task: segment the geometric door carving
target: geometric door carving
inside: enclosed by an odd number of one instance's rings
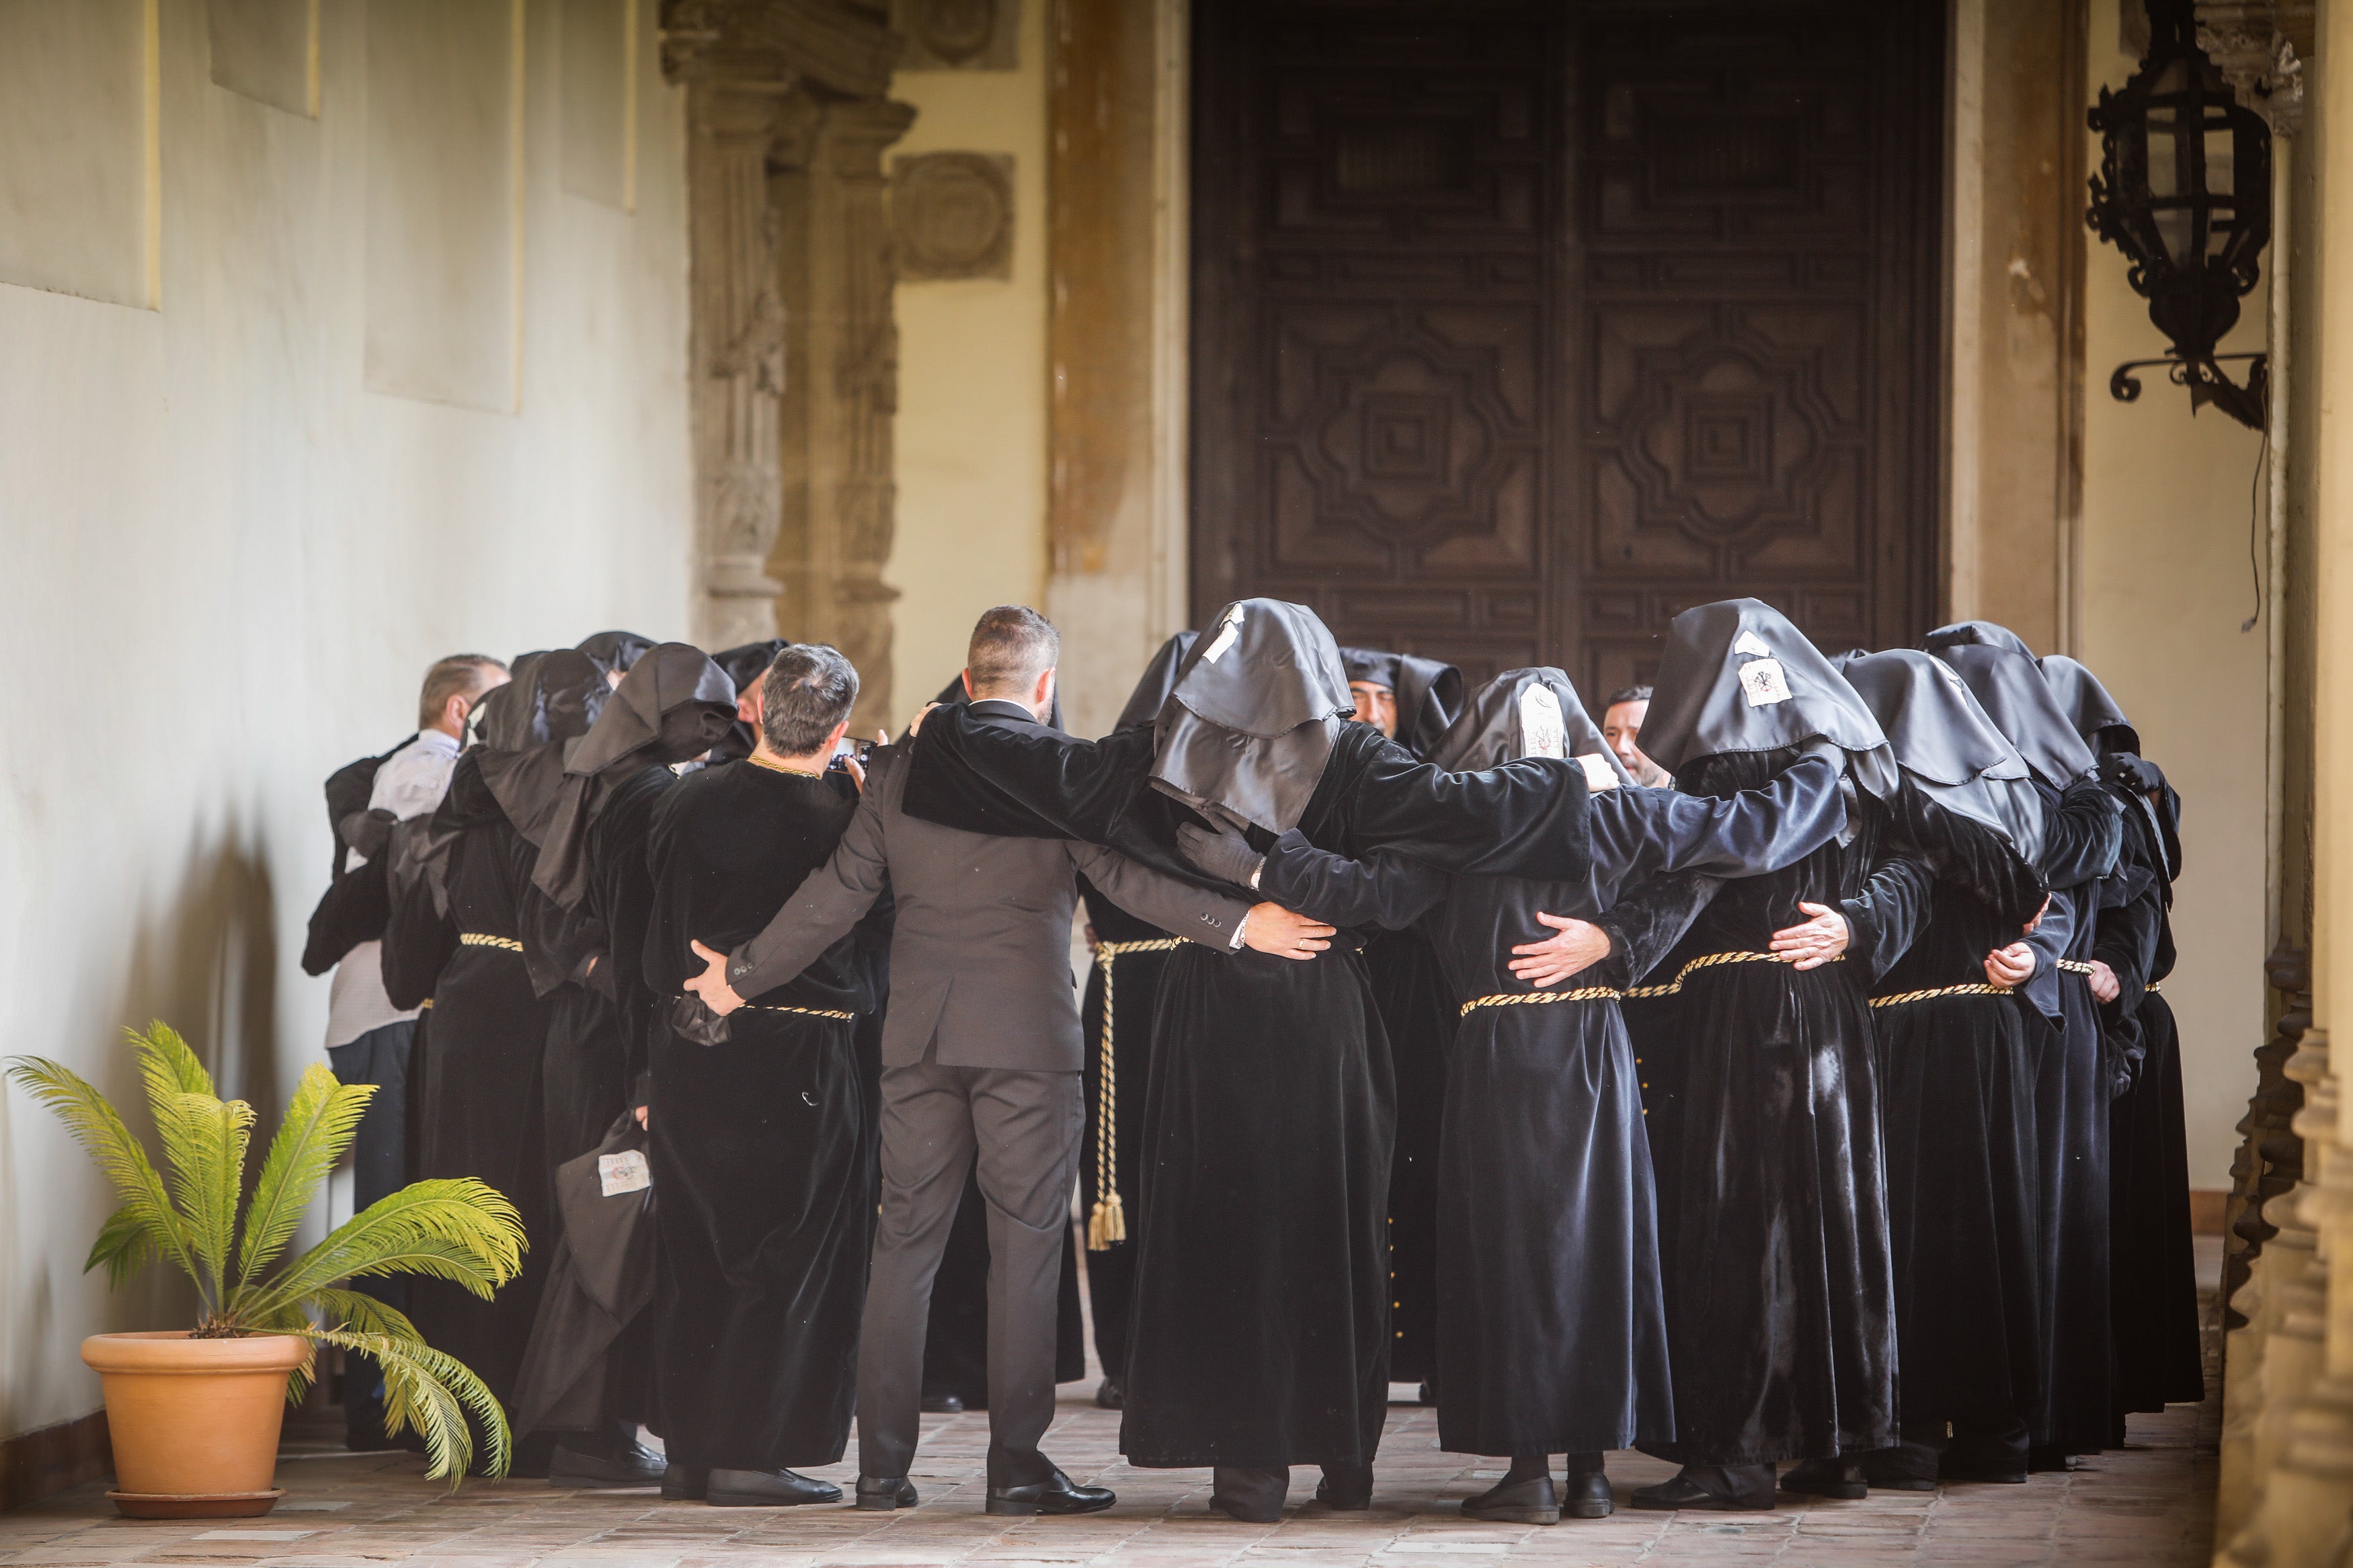
[[[1908,642],[1934,616],[1942,30],[1934,7],[1847,0],[1699,5],[1590,0],[1201,1],[1195,46],[1193,595],[1197,619],[1237,594],[1269,594],[1313,605],[1342,638],[1459,662],[1473,680],[1516,664],[1561,664],[1590,700],[1651,672],[1662,624],[1688,605],[1742,593],[1774,602],[1827,648]]]

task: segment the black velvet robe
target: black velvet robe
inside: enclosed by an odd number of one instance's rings
[[[2204,1391],[2179,1038],[2171,1009],[2156,987],[2173,969],[2175,953],[2169,923],[2171,864],[2163,832],[2138,800],[2126,802],[2124,858],[2147,872],[2141,891],[2103,912],[2092,955],[2108,963],[2119,980],[2120,996],[2100,1009],[2113,1062],[2130,1083],[2109,1105],[2110,1156],[2111,1320],[2115,1358],[2113,1445],[2123,1444],[2125,1414],[2201,1400]],[[2163,810],[2178,813],[2178,799],[2164,790]]]
[[[1141,1194],[1153,1027],[1161,985],[1175,950],[1113,952],[1108,959],[1110,1009],[1106,1009],[1106,962],[1100,954],[1087,971],[1081,1009],[1087,1049],[1082,1070],[1086,1111],[1081,1165],[1081,1214],[1090,1217],[1105,1194],[1100,1155],[1107,1100],[1113,1133],[1110,1187],[1120,1195],[1126,1238],[1086,1254],[1085,1268],[1096,1352],[1105,1376],[1124,1384],[1134,1296],[1134,1268],[1143,1237],[1144,1210]],[[1104,944],[1171,940],[1167,933],[1121,910],[1082,880],[1082,895],[1097,940]],[[1108,1016],[1112,1040],[1108,1095],[1103,1038]]]
[[[1636,1066],[1615,999],[1460,1008],[1444,1089],[1435,1198],[1437,1391],[1440,1445],[1452,1451],[1506,1456],[1599,1451],[1672,1441],[1674,1426],[1651,1167]],[[1612,936],[1609,957],[1562,983],[1561,991],[1624,986],[1672,946],[1714,892],[1715,879],[1694,874],[1657,875],[1671,866],[1702,863],[1719,872],[1766,868],[1831,837],[1841,817],[1833,771],[1812,762],[1773,812],[1750,802],[1711,807],[1669,792],[1620,791],[1592,802],[1592,876],[1577,884],[1451,875],[1389,854],[1362,864],[1302,849],[1287,836],[1268,857],[1260,889],[1275,901],[1338,923],[1418,924],[1444,966],[1443,982],[1463,999],[1531,993],[1510,971],[1511,947],[1546,935],[1536,911],[1593,920]]]
[[[2039,1260],[2043,1293],[2042,1406],[2031,1425],[2032,1442],[2046,1465],[2054,1452],[2093,1453],[2108,1444],[2113,1419],[2110,1281],[2108,1105],[2112,1086],[2097,1010],[2086,975],[2057,968],[2059,961],[2088,962],[2094,943],[2101,885],[2116,869],[2122,831],[2117,802],[2088,778],[2060,793],[2042,785],[2046,808],[2042,874],[2052,893],[2050,905],[2030,942],[2038,955],[2038,974],[2025,986],[2029,1026],[2041,1035],[2035,1110],[2040,1192]]]
[[[1852,942],[1842,960],[1807,972],[1770,961],[1725,963],[1691,973],[1680,995],[1626,1004],[1642,1079],[1657,1180],[1678,1439],[1644,1449],[1694,1466],[1746,1464],[1872,1450],[1896,1441],[1894,1284],[1868,991],[1909,944],[1926,912],[1930,875],[1897,841],[1886,808],[1859,789],[1850,810],[1847,845],[1833,842],[1778,873],[1728,882],[1650,980],[1667,983],[1691,960],[1725,952],[1767,952],[1773,932],[1805,921],[1799,900],[1838,906],[1849,922]],[[1703,756],[1679,769],[1679,786],[1714,796],[1764,784],[1782,752]]]
[[[2039,876],[1989,826],[1942,809],[1915,788],[1902,797],[1905,833],[1936,873],[1925,929],[1874,987],[1876,1041],[1894,1280],[1903,1432],[1911,1441],[1936,1442],[1951,1422],[1957,1436],[2022,1434],[2042,1399],[2042,1285],[2038,1257],[2039,1182],[2033,1104],[2041,1045],[2013,995],[1987,993],[1986,953],[2020,941],[2045,895]],[[1961,985],[1980,991],[1919,996]]]
[[[410,1314],[427,1343],[469,1365],[503,1403],[511,1402],[552,1254],[556,1221],[543,1110],[543,1054],[551,1007],[535,994],[522,952],[501,943],[518,943],[535,851],[509,824],[470,752],[459,758],[436,824],[463,829],[448,862],[448,927],[456,942],[432,992],[432,1037],[421,1079],[412,1079],[418,1179],[475,1176],[510,1198],[521,1216],[527,1243],[521,1273],[487,1302],[449,1283],[419,1277],[411,1280]],[[429,900],[421,889],[407,907]]]
[[[1390,1329],[1386,1222],[1396,1107],[1387,1040],[1371,1004],[1356,933],[1347,932],[1309,963],[1257,954],[1178,952],[1163,980],[1154,1037],[1143,1211],[1122,1446],[1133,1464],[1156,1468],[1370,1464],[1385,1417]],[[1583,773],[1567,764],[1532,759],[1481,774],[1443,775],[1366,725],[1344,725],[1299,824],[1311,844],[1355,858],[1391,846],[1459,869],[1505,869],[1523,859],[1536,870],[1578,879],[1588,872]],[[1214,885],[1175,853],[1174,827],[1187,811],[1145,784],[1154,739],[1139,725],[1093,743],[985,727],[954,708],[934,710],[919,733],[904,805],[911,814],[970,830],[1085,838],[1203,885]]]
[[[852,1021],[765,1010],[781,1006],[864,1014],[878,1005],[866,946],[887,938],[887,917],[871,916],[799,975],[730,1016],[726,1043],[704,1047],[668,1031],[653,1045],[649,1130],[661,1268],[654,1306],[655,1379],[669,1456],[681,1465],[758,1470],[825,1466],[842,1458],[852,1415],[858,1339],[873,1225],[871,1109]],[[642,952],[649,994],[675,998],[700,967],[690,941],[726,952],[762,930],[806,874],[825,863],[858,804],[830,782],[765,769],[744,761],[694,773],[662,793],[651,814],[648,855],[655,893]]]

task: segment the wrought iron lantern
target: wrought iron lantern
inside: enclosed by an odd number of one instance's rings
[[[2192,411],[2210,403],[2251,428],[2263,426],[2268,373],[2263,353],[2217,354],[2216,346],[2240,318],[2240,302],[2258,279],[2258,258],[2272,231],[2270,128],[2253,110],[2240,103],[2218,68],[2198,44],[2192,0],[2148,0],[2149,53],[2120,91],[2103,90],[2087,121],[2103,140],[2102,171],[2091,178],[2087,222],[2102,239],[2126,254],[2131,288],[2149,301],[2149,318],[2173,346],[2167,357],[2120,364],[2111,378],[2111,394],[2127,403],[2139,395],[2138,368],[2163,365],[2174,383],[2189,389]],[[2233,384],[2221,361],[2251,360],[2245,384]]]

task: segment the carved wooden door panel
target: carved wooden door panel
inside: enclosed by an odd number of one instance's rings
[[[1245,593],[1312,604],[1343,639],[1450,658],[1474,681],[1515,664],[1560,664],[1591,700],[1654,668],[1657,631],[1682,607],[1739,593],[1772,601],[1828,647],[1907,641],[1934,615],[1939,22],[1935,6],[1841,0],[1670,5],[1620,0],[1199,0],[1195,58],[1193,596],[1197,617]]]

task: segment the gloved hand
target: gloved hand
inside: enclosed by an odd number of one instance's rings
[[[391,811],[381,807],[346,816],[337,826],[337,837],[351,849],[365,859],[373,860],[381,855],[388,840],[392,828],[398,820]]]
[[[1205,873],[1243,888],[1250,888],[1264,860],[1240,833],[1222,829],[1214,832],[1187,822],[1176,828],[1179,847],[1186,859]]]
[[[2109,752],[2101,759],[2100,773],[2105,781],[2126,788],[2136,794],[2148,794],[2161,790],[2166,783],[2162,771],[2154,764],[2132,752]]]

